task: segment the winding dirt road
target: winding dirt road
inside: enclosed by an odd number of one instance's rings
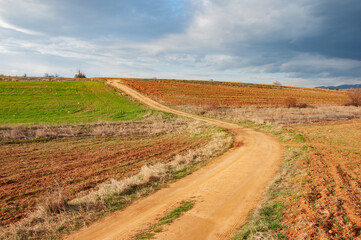
[[[204,167],[190,175],[177,181],[149,196],[138,200],[124,210],[113,213],[88,227],[84,228],[70,236],[68,239],[100,239],[104,240],[117,239],[132,239],[136,233],[146,229],[166,213],[179,205],[182,201],[195,200],[195,206],[170,225],[166,225],[161,232],[156,234],[154,238],[171,240],[176,239],[194,239],[198,240],[207,239],[228,239],[232,234],[246,219],[248,212],[255,208],[263,196],[263,192],[268,183],[276,174],[280,164],[282,151],[278,142],[268,135],[230,123],[194,115],[173,109],[163,105],[145,96],[126,86],[117,80],[109,80],[108,83],[112,86],[151,108],[211,123],[229,131],[234,135],[235,142],[233,148]]]

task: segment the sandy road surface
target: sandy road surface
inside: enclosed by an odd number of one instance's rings
[[[151,108],[200,120],[216,125],[228,130],[234,134],[235,142],[234,147],[227,152],[196,172],[143,199],[138,200],[122,211],[115,212],[86,228],[82,229],[69,237],[69,239],[131,239],[138,232],[147,229],[150,224],[154,223],[167,212],[178,206],[180,202],[192,199],[195,200],[194,208],[187,212],[170,225],[164,227],[162,232],[155,235],[155,239],[195,239],[199,240],[206,239],[228,239],[232,234],[245,220],[248,212],[257,206],[266,186],[275,175],[279,166],[281,157],[281,148],[277,141],[268,135],[245,128],[238,125],[194,115],[172,109],[144,96],[116,80],[110,80],[108,83]]]

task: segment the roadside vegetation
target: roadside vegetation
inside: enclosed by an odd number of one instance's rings
[[[0,125],[8,124],[24,124],[28,125],[39,124],[63,124],[86,123],[101,121],[108,121],[131,120],[140,119],[146,112],[145,108],[139,104],[128,100],[111,88],[106,86],[103,81],[61,81],[57,82],[0,82]]]
[[[160,217],[159,222],[153,225],[147,229],[147,230],[137,234],[135,237],[137,239],[153,239],[156,233],[163,231],[162,226],[171,224],[174,220],[178,218],[183,214],[193,208],[193,207],[195,203],[194,201],[187,201],[182,203],[177,207],[171,211],[161,218]]]
[[[247,121],[251,121],[260,124],[286,124],[309,123],[343,120],[357,119],[361,118],[361,108],[352,106],[320,106],[296,107],[261,107],[247,106],[238,108],[234,107],[221,107],[213,108],[198,106],[179,106],[178,109],[200,115],[203,115],[208,117],[221,119],[234,122]]]
[[[238,233],[234,236],[233,240],[244,239],[355,239],[361,235],[361,226],[360,197],[361,189],[360,184],[361,146],[359,140],[361,136],[361,120],[353,120],[301,125],[294,125],[281,127],[273,125],[259,125],[248,122],[241,124],[266,132],[274,133],[284,145],[286,150],[284,163],[281,168],[279,175],[270,186],[263,202],[249,217],[249,221],[241,227]],[[346,128],[349,134],[343,134]]]
[[[306,176],[306,172],[303,166],[308,157],[309,148],[303,135],[300,134],[291,129],[286,129],[279,125],[263,124],[257,124],[247,121],[245,122],[240,122],[241,125],[267,133],[274,134],[285,147],[284,159],[284,163],[282,164],[278,175],[269,186],[265,192],[265,197],[258,207],[254,211],[250,213],[247,221],[235,234],[231,240],[260,239],[288,239],[285,230],[287,228],[283,221],[285,213],[289,203],[289,197],[299,198],[302,186],[299,184],[294,184],[293,179]]]

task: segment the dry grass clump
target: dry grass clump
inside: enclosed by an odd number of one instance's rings
[[[352,89],[348,91],[348,94],[350,101],[346,103],[346,106],[354,106],[358,107],[361,106],[361,88],[355,88],[357,89]]]
[[[294,107],[298,106],[297,105],[297,101],[296,99],[291,97],[286,97],[288,98],[285,98],[283,103],[284,103],[285,106],[289,108]]]
[[[221,118],[227,120],[236,122],[247,121],[251,121],[260,124],[266,123],[285,124],[308,123],[342,120],[347,120],[361,118],[361,109],[353,106],[329,106],[307,107],[288,108],[282,107],[243,107],[237,108],[233,107],[223,108],[218,108],[208,111],[206,107],[202,107],[194,106],[190,107],[183,106],[178,108],[184,111],[188,111],[196,114],[200,114],[215,118]]]
[[[146,135],[151,135],[162,134],[186,129],[188,124],[185,119],[178,118],[169,120],[163,119],[149,119],[142,121],[109,122],[103,122],[92,124],[68,125],[63,125],[49,126],[45,125],[41,126],[28,126],[24,125],[12,126],[0,126],[0,141],[20,140],[27,139],[25,140],[44,138],[54,139],[53,138],[73,137],[96,136],[123,136]]]
[[[39,206],[40,211],[41,211],[47,214],[57,214],[66,211],[69,207],[69,205],[65,197],[61,191],[59,191],[53,196],[49,196],[42,200],[40,205]]]
[[[152,191],[152,184],[161,183],[167,180],[180,178],[188,174],[201,165],[197,164],[206,161],[219,155],[231,146],[233,140],[231,136],[225,132],[212,129],[212,140],[204,147],[193,151],[189,151],[183,155],[176,155],[173,160],[169,164],[158,163],[152,166],[143,166],[138,174],[122,180],[111,179],[91,191],[80,193],[77,198],[67,202],[61,192],[57,194],[52,198],[45,199],[38,209],[19,222],[8,227],[10,228],[0,230],[0,239],[27,239],[31,238],[42,239],[51,239],[58,238],[68,232],[84,226],[88,224],[102,216],[107,212],[120,209],[128,204],[134,199],[147,194]],[[194,122],[187,126],[188,130],[196,134],[202,131],[205,125],[198,122]]]

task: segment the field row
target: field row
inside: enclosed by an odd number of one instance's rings
[[[258,106],[279,106],[284,104],[284,99],[288,97],[293,97],[300,103],[304,103],[312,105],[333,105],[331,104],[341,105],[346,103],[348,99],[347,94],[342,91],[335,91],[316,89],[282,87],[272,88],[250,87],[217,85],[213,82],[210,84],[199,84],[195,83],[151,80],[146,81],[126,79],[124,83],[140,92],[171,105],[185,105],[208,106],[218,107],[221,106],[232,106],[236,107],[253,105]]]
[[[306,137],[310,148],[309,156],[302,167],[308,175],[304,176],[299,176],[294,179],[295,184],[303,184],[302,190],[298,198],[290,198],[290,202],[285,212],[284,220],[288,227],[287,234],[290,238],[295,238],[301,234],[309,237],[313,239],[351,239],[361,235],[361,148],[360,144],[361,134],[361,119],[345,122],[323,123],[292,127]]]
[[[110,179],[121,179],[136,174],[143,165],[151,165],[159,162],[166,163],[173,159],[175,155],[185,153],[190,150],[201,147],[209,141],[208,137],[200,136],[195,136],[191,133],[183,131],[183,133],[171,133],[148,136],[106,137],[78,137],[58,139],[44,142],[30,142],[0,145],[0,155],[3,156],[0,161],[0,188],[1,224],[5,225],[17,221],[27,212],[34,209],[41,199],[54,192],[62,191],[67,199],[72,199],[77,193],[94,188],[98,184]]]

